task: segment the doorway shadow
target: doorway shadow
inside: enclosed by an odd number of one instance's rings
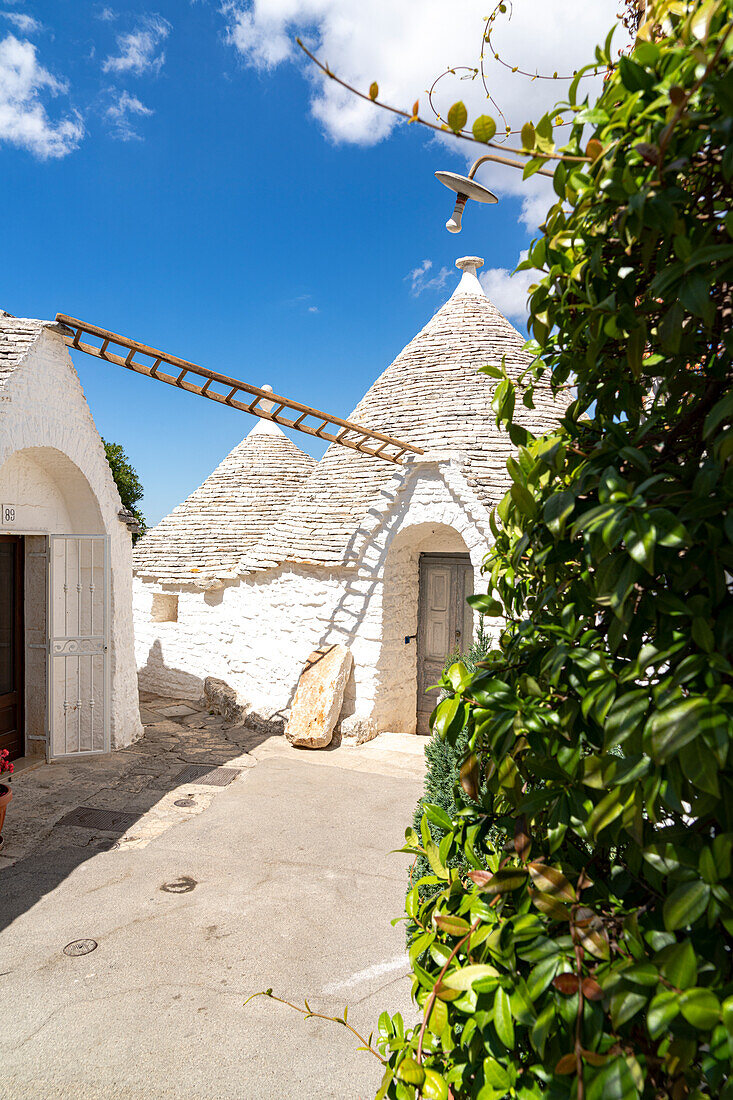
[[[271,731],[233,724],[192,701],[183,715],[177,699],[161,699],[144,692],[140,705],[146,721],[144,737],[128,747],[105,755],[63,759],[18,772],[10,782],[13,795],[3,829],[4,843],[0,853],[0,932],[58,887],[81,865],[103,853],[125,848],[136,836],[136,827],[150,810],[170,821],[166,828],[191,818],[191,805],[203,792],[196,784],[207,771],[209,790],[220,790],[220,784],[210,780],[230,778],[216,769],[251,766],[253,761],[235,762],[271,736]],[[2,938],[0,934],[0,974],[9,968],[3,961]],[[85,813],[73,815],[75,810],[102,811],[102,816]],[[174,809],[176,799],[183,800],[184,806]]]

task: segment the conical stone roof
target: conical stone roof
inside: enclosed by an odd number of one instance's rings
[[[507,489],[506,458],[515,451],[506,433],[496,428],[490,405],[495,381],[477,372],[482,365],[507,363],[509,373],[517,376],[529,361],[522,336],[486,297],[475,273],[483,261],[475,256],[456,261],[464,275],[452,296],[379,377],[348,419],[431,450],[456,450],[465,458],[464,476],[487,506],[495,506]],[[291,508],[260,543],[246,551],[239,565],[242,571],[255,570],[287,561],[337,565],[348,560],[349,547],[369,510],[396,472],[394,465],[331,444]],[[551,430],[561,412],[547,388],[535,394],[535,410],[518,413],[517,418],[537,433]]]
[[[235,568],[244,551],[262,539],[298,494],[316,464],[314,459],[303,452],[272,422],[261,419],[244,440],[233,449],[199,488],[139,540],[134,551],[134,572],[141,576],[150,576],[164,583],[202,583],[235,575]]]

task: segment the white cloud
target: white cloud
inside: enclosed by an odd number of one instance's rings
[[[115,21],[118,17],[118,13],[108,7],[104,7],[96,14],[96,18],[100,20],[100,21],[109,22]]]
[[[29,34],[36,33],[42,29],[42,25],[38,20],[31,16],[23,13],[5,11],[1,13],[21,34]]]
[[[285,300],[284,304],[289,307],[292,307],[310,314],[316,314],[320,313],[320,308],[312,302],[313,295],[309,293],[305,293],[294,297],[290,299]]]
[[[44,93],[53,96],[68,91],[67,85],[55,77],[39,63],[34,44],[9,35],[0,42],[0,140],[27,150],[42,159],[63,157],[77,147],[84,134],[84,127],[78,113],[55,121],[49,118],[41,98]]]
[[[484,8],[470,0],[336,0],[224,0],[219,7],[226,21],[227,38],[249,65],[268,71],[285,62],[296,64],[309,78],[312,89],[310,108],[332,140],[368,145],[384,139],[397,123],[396,117],[360,100],[316,70],[294,43],[298,34],[333,71],[363,91],[376,79],[382,100],[407,110],[419,96],[422,117],[431,117],[425,90],[448,67],[477,65],[482,37]],[[495,25],[494,42],[501,55],[511,64],[542,73],[567,73],[593,59],[595,45],[604,40],[611,26],[617,25],[618,0],[515,0],[511,19],[504,17]],[[566,92],[567,80],[534,81],[512,73],[490,57],[486,58],[488,87],[515,129],[529,119],[537,120]],[[523,196],[523,220],[533,229],[547,208],[548,181],[535,177],[524,184],[518,171],[493,165],[480,169],[480,178],[502,194]],[[471,116],[488,112],[501,121],[478,80],[461,80],[459,75],[446,77],[439,85],[438,105],[444,112],[453,100],[463,99]],[[454,154],[470,161],[481,151],[479,147],[445,137]]]
[[[112,92],[113,101],[106,109],[104,113],[111,126],[112,135],[123,141],[140,140],[141,137],[133,125],[132,116],[149,116],[154,112],[147,107],[136,97],[124,90],[120,92],[116,90]]]
[[[433,267],[431,259],[424,259],[420,265],[408,273],[404,279],[410,283],[410,293],[416,297],[426,291],[442,289],[453,273],[449,268],[444,266],[435,274],[428,277]]]
[[[130,72],[140,75],[148,71],[159,72],[166,59],[163,51],[157,52],[160,44],[168,37],[171,27],[167,20],[156,14],[145,15],[132,32],[120,34],[115,40],[120,53],[116,56],[109,55],[102,64],[103,72]]]
[[[504,268],[493,268],[481,273],[479,279],[484,290],[489,298],[506,317],[523,321],[528,317],[528,305],[527,301],[529,287],[540,279],[540,273],[535,270],[512,272]],[[527,258],[528,252],[525,250],[520,253],[519,263]]]

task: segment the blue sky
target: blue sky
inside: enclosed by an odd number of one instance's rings
[[[303,29],[317,46],[340,50],[354,80],[363,78],[351,54],[351,37],[331,42],[337,14],[364,20],[368,1],[337,0],[286,0],[283,19],[268,4],[163,2],[102,5],[81,0],[0,0],[0,161],[4,206],[0,307],[16,315],[49,318],[61,311],[345,416],[377,375],[445,300],[459,277],[452,264],[458,255],[481,254],[490,268],[511,270],[531,237],[532,211],[514,180],[489,178],[503,196],[500,206],[468,209],[460,238],[443,229],[452,205],[448,194],[432,177],[436,169],[464,170],[466,154],[403,124],[390,130],[369,105],[353,113],[321,87],[288,43]],[[143,509],[154,523],[197,486],[255,422],[250,418],[77,354],[75,362],[100,433],[124,445],[146,488]],[[377,25],[372,39],[364,28],[357,55],[388,88],[391,68],[400,71],[390,91],[403,103],[411,86],[421,89],[423,72],[395,58]],[[472,31],[483,8],[469,0],[455,0]],[[517,296],[500,273],[496,291],[507,309],[515,308]],[[413,45],[426,67],[443,64],[419,40]],[[308,437],[298,436],[297,443],[318,456]],[[370,0],[378,9],[373,23],[386,11],[383,0]],[[429,41],[440,45],[440,18]],[[429,262],[424,277],[409,278]],[[466,37],[468,55],[476,38]]]

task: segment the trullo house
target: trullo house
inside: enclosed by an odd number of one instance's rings
[[[105,752],[130,743],[141,735],[132,624],[132,552],[130,531],[103,447],[63,338],[63,330],[53,322],[17,318],[0,311],[0,745],[14,757],[45,755],[50,758]]]
[[[275,425],[258,425],[195,493],[138,542],[134,553],[136,642],[141,688],[169,695],[198,698],[206,676],[218,677],[234,689],[253,721],[281,722],[290,707],[305,660],[314,649],[336,642],[347,646],[354,657],[340,720],[342,734],[368,736],[377,731],[424,732],[436,697],[425,690],[438,679],[446,654],[468,646],[475,626],[464,597],[481,586],[480,566],[491,541],[489,514],[507,488],[506,458],[513,448],[507,437],[496,428],[490,407],[492,382],[477,369],[503,359],[517,372],[527,364],[523,338],[486,297],[475,273],[482,260],[470,256],[456,262],[463,275],[452,296],[380,376],[350,416],[353,421],[420,446],[425,450],[396,466],[333,444],[317,464],[297,449]],[[525,422],[536,431],[550,430],[558,412],[547,391]]]

